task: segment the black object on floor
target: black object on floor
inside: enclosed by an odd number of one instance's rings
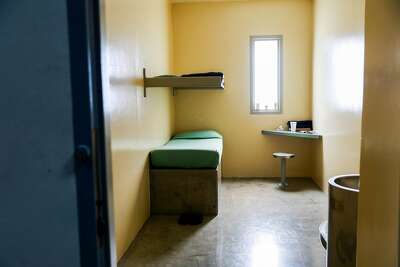
[[[198,225],[202,223],[203,221],[203,216],[202,214],[192,213],[184,213],[182,214],[181,214],[178,220],[178,224],[183,225]]]
[[[323,221],[325,222],[321,223],[319,227],[320,237],[321,242],[324,248],[327,249],[328,237],[328,221]]]

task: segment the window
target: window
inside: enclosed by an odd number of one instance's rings
[[[276,113],[281,113],[282,77],[282,70],[281,72],[282,64],[282,36],[252,36],[250,39],[251,63],[251,113],[255,114]]]

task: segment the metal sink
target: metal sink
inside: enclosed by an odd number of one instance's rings
[[[356,267],[356,253],[357,231],[357,211],[359,187],[359,174],[349,174],[332,177],[329,181],[329,219],[327,224],[325,223],[321,224],[320,230],[322,242],[325,248],[327,245],[327,267]],[[326,231],[328,232],[326,237]]]

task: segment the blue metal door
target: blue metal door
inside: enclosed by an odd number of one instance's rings
[[[0,4],[0,93],[0,267],[33,266],[64,266],[68,267],[83,266],[112,266],[114,258],[112,240],[112,222],[109,218],[110,196],[107,171],[107,125],[104,114],[102,101],[100,28],[99,1],[47,0],[40,1],[22,0],[2,0]]]

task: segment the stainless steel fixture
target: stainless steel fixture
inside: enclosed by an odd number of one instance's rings
[[[343,175],[334,177],[329,180],[329,212],[328,229],[327,252],[327,267],[356,267],[356,252],[357,230],[357,207],[359,188],[359,174],[351,174],[349,175]]]

